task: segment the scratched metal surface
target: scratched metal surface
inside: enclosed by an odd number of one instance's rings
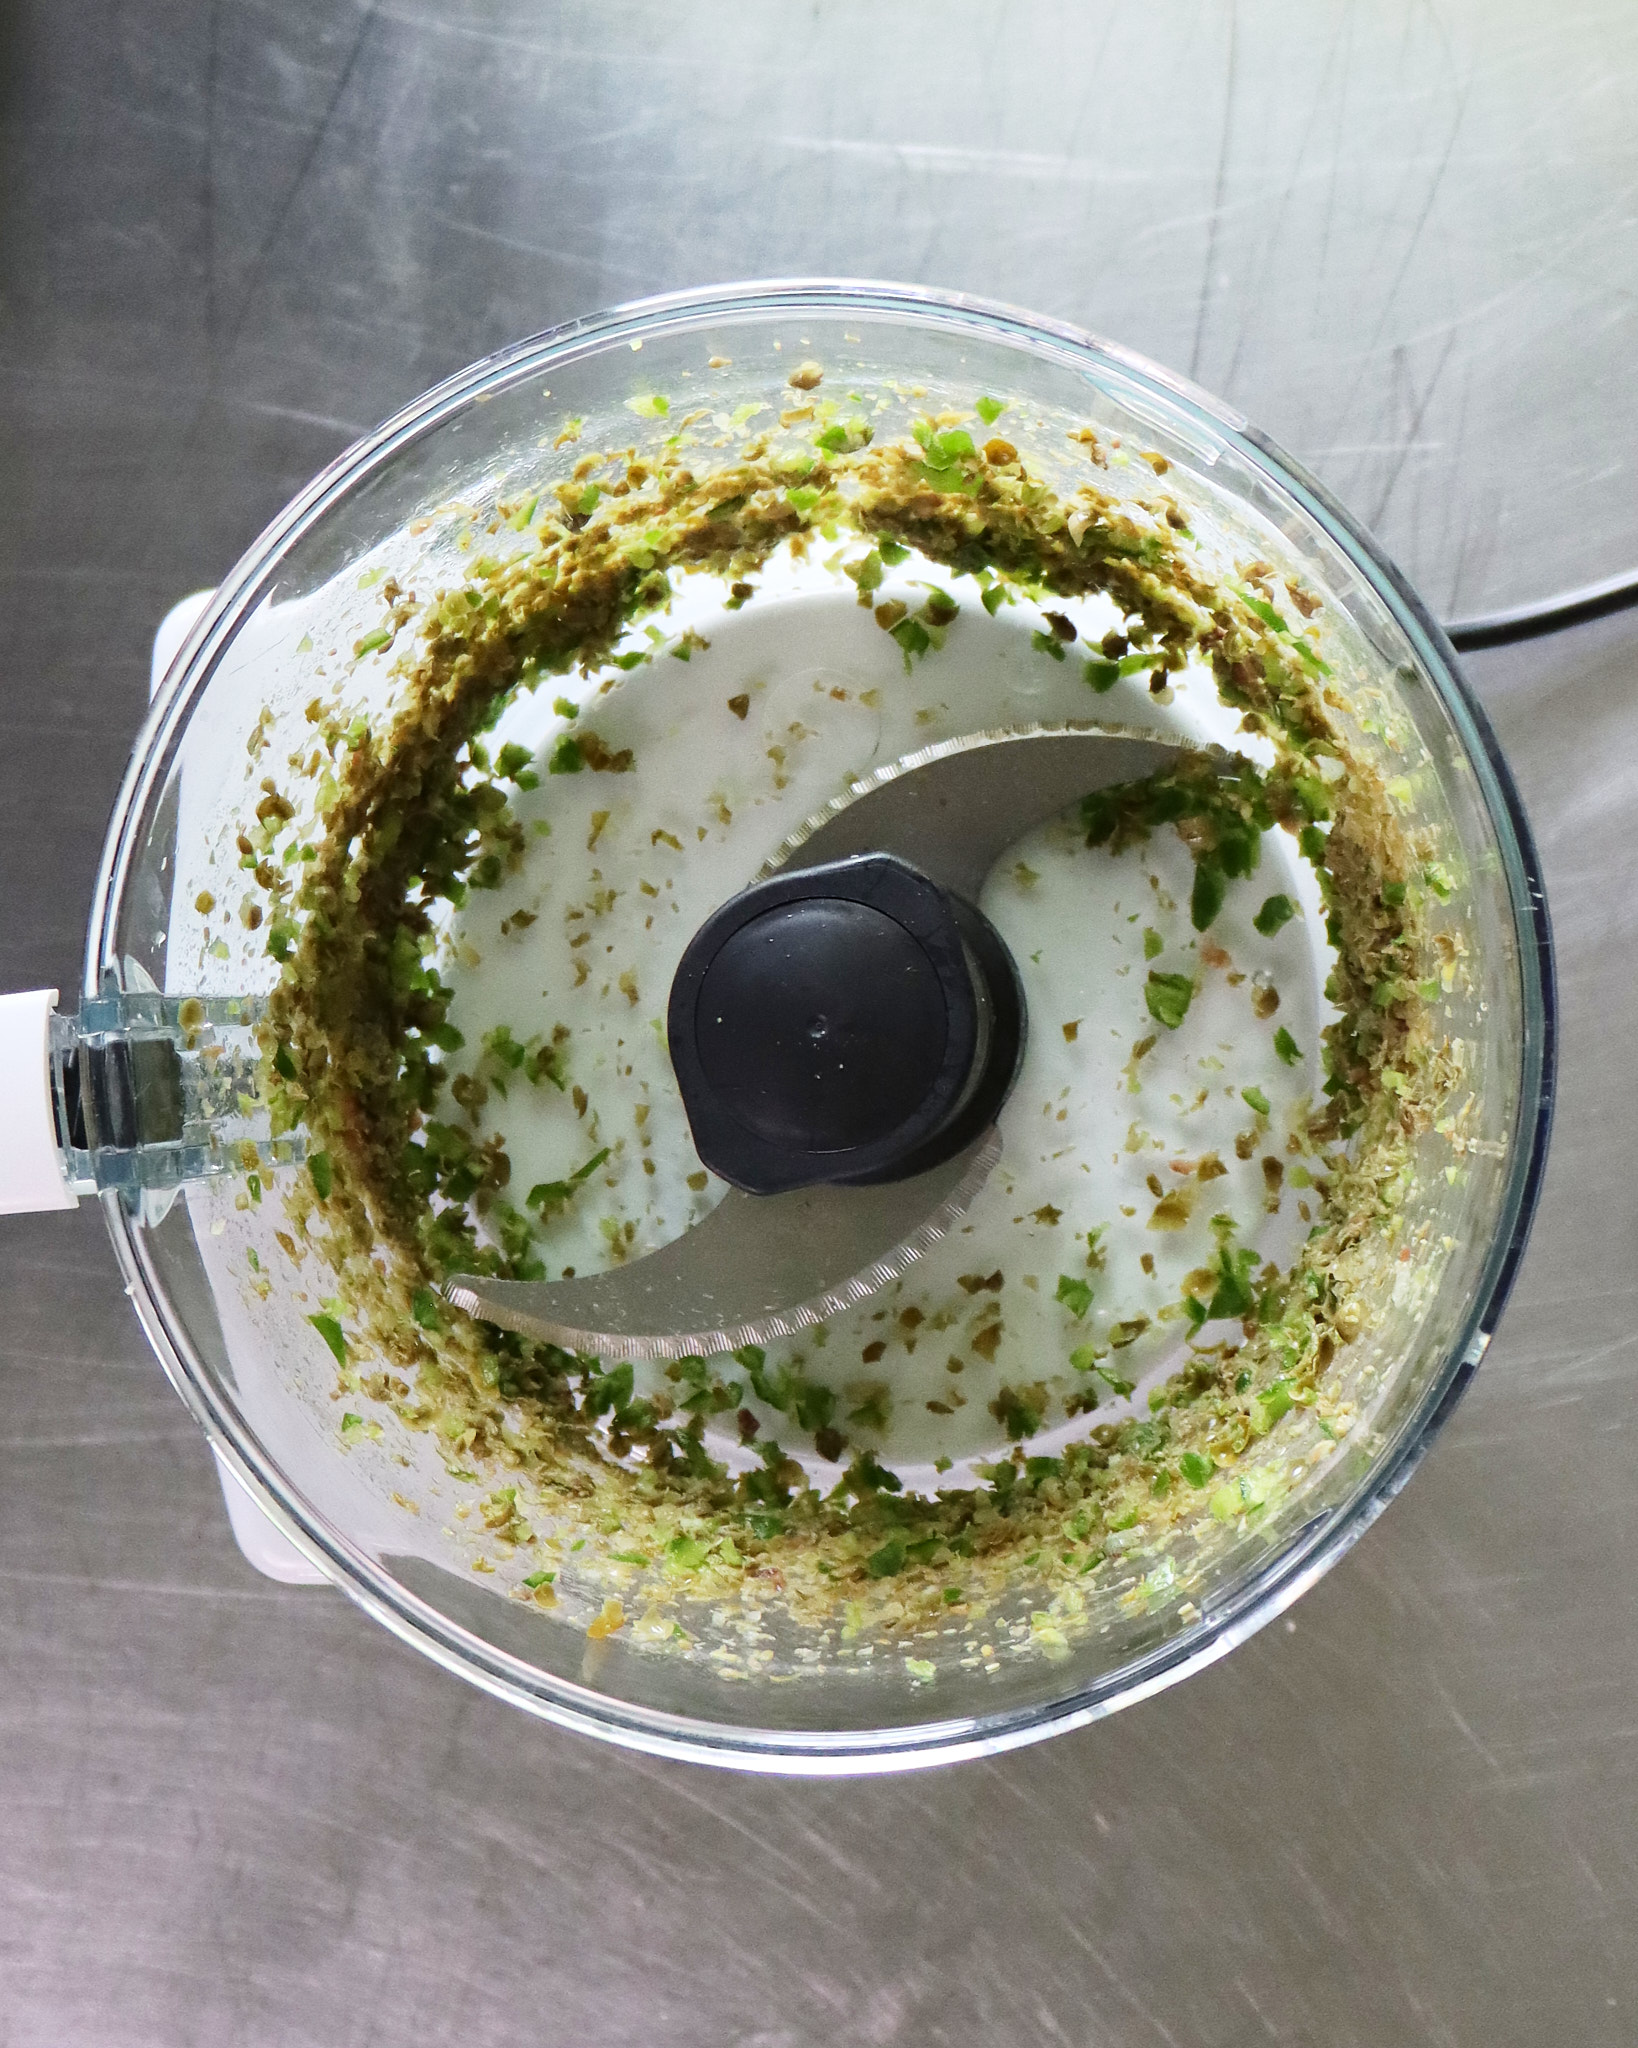
[[[1609,2044],[1638,2038],[1638,1490],[1630,1484],[1638,862],[1638,624],[1613,622],[1472,664],[1534,811],[1557,913],[1565,1001],[1564,1098],[1543,1211],[1512,1310],[1468,1400],[1406,1496],[1291,1618],[1178,1692],[1033,1753],[907,1781],[821,1786],[749,1781],[627,1758],[537,1726],[434,1671],[327,1592],[276,1589],[234,1552],[206,1451],[141,1345],[94,1214],[0,1223],[0,2045],[160,2048],[441,2041],[745,2048],[992,2042],[1079,2048]],[[622,295],[753,272],[870,271],[969,287],[1084,320],[1222,389],[1329,476],[1447,610],[1511,602],[1637,558],[1630,312],[1638,18],[1626,7],[1225,5],[775,6],[177,4],[42,5],[0,10],[0,877],[0,987],[73,982],[102,821],[142,708],[147,639],[169,600],[217,574],[286,496],[354,431],[489,345]]]

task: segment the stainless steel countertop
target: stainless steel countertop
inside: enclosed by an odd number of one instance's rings
[[[1638,617],[1470,661],[1518,776],[1544,852],[1563,976],[1563,1094],[1543,1205],[1512,1307],[1471,1392],[1403,1499],[1294,1613],[1198,1679],[1111,1722],[1005,1759],[902,1780],[825,1784],[755,1781],[629,1757],[525,1720],[414,1657],[329,1591],[275,1588],[234,1551],[209,1457],[129,1318],[96,1213],[0,1223],[0,2048],[345,2048],[410,2041],[754,2048],[997,2042],[1044,2048],[1614,2046],[1638,2039],[1638,1490],[1631,1481],[1638,956]],[[1632,320],[1638,16],[1614,6],[1077,5],[721,6],[470,4],[74,8],[42,1],[0,15],[0,707],[0,988],[75,983],[101,825],[144,705],[147,641],[172,598],[217,576],[292,490],[355,431],[484,348],[617,297],[740,274],[845,270],[952,284],[1077,318],[1199,376],[1309,458],[1378,528],[1437,606],[1484,610],[1638,561]]]

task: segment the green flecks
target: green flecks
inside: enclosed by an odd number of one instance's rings
[[[1259,1115],[1266,1117],[1270,1114],[1270,1106],[1267,1096],[1259,1087],[1247,1087],[1240,1091],[1242,1099]]]
[[[428,1330],[437,1331],[444,1327],[439,1298],[430,1288],[422,1287],[416,1289],[412,1295],[411,1310],[412,1318],[417,1325]]]
[[[705,1543],[693,1536],[680,1535],[668,1541],[665,1551],[665,1558],[668,1565],[678,1570],[691,1571],[705,1566],[709,1554]]]
[[[1065,644],[1054,634],[1047,630],[1035,630],[1031,636],[1031,646],[1060,664],[1066,660]]]
[[[1289,897],[1283,894],[1275,894],[1266,898],[1253,920],[1256,930],[1264,936],[1271,937],[1296,915],[1296,906]]]
[[[785,494],[786,500],[794,509],[805,517],[820,503],[821,493],[817,488],[805,485],[787,488]]]
[[[1275,1032],[1273,1042],[1276,1055],[1286,1066],[1294,1066],[1303,1056],[1289,1030],[1282,1026]]]
[[[1157,665],[1157,657],[1152,653],[1138,653],[1115,659],[1098,656],[1087,658],[1083,672],[1085,681],[1095,693],[1104,694],[1111,690],[1122,677],[1152,669]]]
[[[1154,1021],[1169,1029],[1177,1029],[1182,1023],[1189,1009],[1194,991],[1192,977],[1179,973],[1166,973],[1150,970],[1145,987],[1145,1000],[1148,1013]]]
[[[333,1190],[333,1163],[329,1151],[319,1151],[310,1155],[307,1162],[310,1177],[315,1190],[322,1201],[328,1201]]]
[[[1156,959],[1164,949],[1164,942],[1159,932],[1151,927],[1146,927],[1143,933],[1143,941],[1144,957],[1146,961]]]
[[[554,775],[580,773],[584,766],[584,755],[579,742],[571,736],[566,734],[559,737],[548,761],[548,773]]]
[[[518,788],[528,791],[539,787],[539,777],[532,767],[533,755],[530,749],[516,742],[509,742],[501,748],[495,762],[495,771],[501,778],[512,781]]]
[[[933,644],[930,634],[919,618],[909,617],[899,621],[890,629],[891,635],[903,651],[905,672],[910,674],[912,666],[912,657],[925,655]]]
[[[1044,1386],[1013,1387],[1003,1386],[994,1400],[989,1403],[989,1411],[1004,1428],[1012,1441],[1017,1442],[1033,1436],[1040,1428],[1045,1415],[1046,1393]]]
[[[1284,618],[1272,605],[1248,592],[1242,592],[1242,600],[1250,611],[1264,624],[1283,635],[1289,635],[1289,628]]]
[[[572,1199],[577,1189],[610,1158],[611,1148],[604,1147],[573,1172],[567,1179],[537,1184],[531,1188],[526,1198],[527,1205],[540,1211],[543,1217],[549,1212],[564,1206]]]
[[[1181,1475],[1192,1488],[1203,1489],[1214,1476],[1215,1468],[1210,1459],[1200,1453],[1191,1451],[1184,1453],[1179,1462]]]
[[[307,1319],[323,1339],[339,1365],[345,1367],[348,1360],[348,1348],[341,1324],[336,1317],[328,1313],[312,1314]]]
[[[1205,931],[1216,918],[1224,901],[1227,883],[1223,868],[1213,859],[1206,857],[1195,862],[1190,908],[1191,922],[1195,931]]]
[[[580,714],[580,706],[565,696],[558,696],[553,701],[552,710],[558,715],[568,720],[576,720]]]
[[[882,584],[884,574],[883,559],[879,549],[872,549],[861,559],[844,566],[844,573],[855,583],[863,601]]]
[[[1258,1253],[1252,1248],[1233,1249],[1225,1244],[1220,1249],[1218,1259],[1218,1280],[1207,1310],[1207,1319],[1243,1319],[1256,1313],[1257,1298],[1252,1279],[1260,1262]]]
[[[640,417],[654,419],[665,418],[669,413],[669,400],[663,395],[656,392],[629,398],[624,402],[625,408]]]
[[[890,1538],[866,1558],[865,1568],[871,1578],[893,1577],[903,1570],[907,1559],[907,1545],[902,1537],[895,1536]]]
[[[1007,408],[1006,404],[993,396],[983,395],[976,400],[975,410],[986,425],[992,425]]]
[[[1283,1381],[1276,1381],[1253,1400],[1248,1417],[1251,1428],[1256,1435],[1266,1435],[1274,1426],[1294,1405],[1290,1387]]]
[[[1074,1276],[1059,1275],[1054,1296],[1056,1300],[1066,1306],[1077,1320],[1083,1319],[1090,1308],[1093,1300],[1093,1289],[1085,1280]]]
[[[815,447],[828,454],[840,454],[864,447],[873,439],[873,430],[862,415],[854,415],[845,424],[839,421],[827,425],[815,438]]]

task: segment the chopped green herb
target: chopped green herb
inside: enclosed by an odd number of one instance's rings
[[[1267,1096],[1260,1088],[1250,1087],[1240,1090],[1242,1098],[1257,1114],[1267,1117],[1270,1113],[1270,1106]]]
[[[356,658],[390,646],[394,636],[392,630],[385,628],[377,628],[355,641],[353,651]]]
[[[1163,973],[1150,969],[1145,988],[1145,999],[1148,1012],[1155,1021],[1169,1029],[1176,1029],[1181,1025],[1189,1009],[1194,989],[1192,977],[1179,973]]]
[[[1255,1313],[1258,1299],[1250,1282],[1260,1262],[1258,1253],[1252,1248],[1231,1249],[1226,1243],[1220,1248],[1218,1263],[1219,1278],[1207,1311],[1207,1319],[1242,1319]]]
[[[548,772],[554,775],[579,773],[584,765],[584,756],[579,742],[570,735],[562,735],[558,740],[548,762]]]
[[[1289,897],[1283,894],[1277,894],[1267,897],[1253,921],[1258,932],[1265,936],[1274,936],[1296,913],[1296,907]]]
[[[1084,1280],[1073,1276],[1059,1275],[1055,1295],[1056,1300],[1065,1305],[1077,1320],[1084,1318],[1093,1301],[1093,1288]]]
[[[348,1358],[348,1350],[341,1324],[332,1314],[324,1313],[311,1315],[307,1319],[323,1339],[340,1365],[345,1366]]]
[[[1266,1435],[1273,1427],[1293,1406],[1293,1398],[1289,1387],[1285,1381],[1276,1381],[1255,1398],[1251,1406],[1249,1421],[1254,1434]]]
[[[1283,1025],[1274,1034],[1274,1049],[1279,1059],[1288,1066],[1294,1065],[1302,1056],[1301,1052],[1289,1031]]]
[[[333,1189],[333,1163],[328,1151],[319,1151],[310,1155],[307,1162],[312,1183],[321,1200],[328,1201]]]
[[[1146,927],[1143,934],[1144,959],[1151,960],[1158,957],[1164,949],[1164,942],[1160,934],[1153,927]]]
[[[662,418],[669,414],[669,400],[658,392],[626,399],[625,408],[641,417],[650,418]]]
[[[906,674],[910,672],[912,656],[924,655],[932,645],[929,633],[919,619],[911,617],[900,620],[890,629],[891,635],[903,650]]]
[[[546,1212],[564,1205],[571,1199],[575,1192],[610,1156],[611,1148],[603,1147],[565,1180],[537,1184],[531,1188],[526,1198],[527,1206]]]
[[[1262,623],[1283,634],[1289,634],[1289,627],[1279,612],[1269,603],[1249,593],[1243,593],[1243,601],[1247,607]]]
[[[992,425],[1007,408],[1005,403],[992,396],[984,395],[977,399],[975,409],[986,425]]]
[[[1226,894],[1226,877],[1223,867],[1209,856],[1196,860],[1191,897],[1191,923],[1196,931],[1203,931],[1209,928],[1221,909]]]

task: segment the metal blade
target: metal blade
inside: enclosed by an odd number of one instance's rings
[[[792,1334],[868,1297],[901,1273],[964,1212],[1000,1157],[1000,1137],[993,1127],[953,1160],[911,1180],[860,1188],[821,1186],[773,1196],[751,1196],[732,1189],[701,1223],[658,1251],[608,1272],[552,1283],[503,1281],[464,1275],[444,1284],[450,1303],[476,1317],[579,1352],[624,1360],[708,1356]]]
[[[915,1179],[869,1187],[822,1186],[769,1197],[731,1191],[709,1216],[666,1247],[605,1273],[556,1282],[511,1282],[461,1275],[445,1284],[446,1298],[468,1314],[584,1354],[632,1360],[715,1354],[787,1336],[867,1297],[899,1275],[966,1210],[1001,1154],[1000,1134],[992,1127],[956,1158]],[[951,891],[976,902],[989,870],[1017,839],[1093,790],[1144,777],[1173,764],[1187,741],[1128,729],[1078,725],[990,730],[926,748],[884,767],[810,818],[765,864],[762,875],[874,850],[899,855]]]
[[[763,875],[789,867],[808,867],[870,850],[892,853],[911,863],[945,888],[976,902],[989,871],[1007,848],[1034,828],[1096,789],[1140,779],[1173,765],[1186,743],[1180,739],[1089,725],[996,729],[933,745],[885,766],[808,821],[764,864]]]

